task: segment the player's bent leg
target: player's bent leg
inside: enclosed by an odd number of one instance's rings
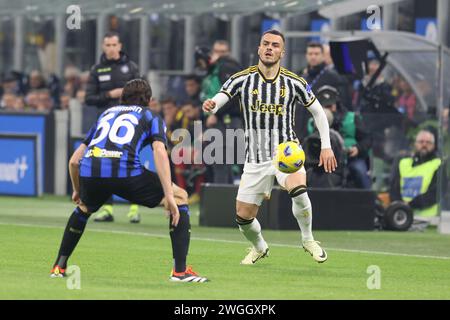
[[[268,256],[269,249],[267,244],[262,236],[260,223],[256,218],[259,209],[259,205],[254,203],[249,203],[238,200],[236,202],[236,213],[237,211],[236,219],[239,229],[244,236],[252,243],[252,247],[249,248],[247,254],[241,262],[241,264],[246,265],[250,265],[255,263],[259,260]]]
[[[174,264],[169,280],[176,282],[197,282],[201,283],[209,281],[207,278],[199,276],[196,272],[194,272],[191,266],[187,266],[187,258],[190,242],[190,213],[188,203],[188,195],[186,191],[175,184],[173,184],[174,196],[176,202],[180,213],[180,217],[177,227],[172,226],[172,218],[171,216],[169,224]],[[163,203],[166,209],[167,207],[166,203],[163,198]]]
[[[320,247],[320,242],[314,240],[312,233],[312,205],[307,193],[306,182],[306,175],[302,172],[297,172],[286,177],[285,186],[292,199],[292,208],[293,214],[297,221],[301,230],[303,248],[312,255],[313,259],[320,263],[327,260],[327,255],[325,250]]]
[[[193,272],[191,267],[186,265],[187,255],[189,250],[190,238],[190,217],[189,208],[187,204],[187,193],[182,189],[173,184],[174,195],[180,214],[180,218],[176,227],[172,226],[172,217],[170,216],[169,228],[174,262],[173,268],[171,272],[170,280],[174,281],[189,282],[205,282],[206,278],[200,277]],[[132,203],[152,208],[162,204],[168,210],[167,204],[164,198],[164,192],[157,173],[145,170],[141,175],[129,179],[119,186],[118,190],[113,190],[114,193],[128,200]]]
[[[81,205],[75,209],[69,219],[63,235],[62,241],[60,247],[57,258],[51,271],[51,277],[64,277],[68,259],[72,253],[79,241],[85,229],[88,220],[91,214],[87,209],[86,205]]]

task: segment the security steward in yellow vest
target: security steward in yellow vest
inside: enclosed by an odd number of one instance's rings
[[[441,168],[441,161],[436,154],[435,141],[435,136],[430,131],[422,130],[416,135],[415,146],[415,151],[412,157],[405,157],[400,159],[398,163],[394,167],[391,177],[390,196],[391,201],[399,200],[408,204],[413,209],[415,217],[423,217],[428,218],[437,216],[438,212],[437,198],[439,169]]]

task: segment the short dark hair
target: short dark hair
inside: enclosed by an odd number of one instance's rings
[[[103,38],[103,39],[108,38],[117,37],[119,40],[120,42],[120,36],[118,32],[114,31],[109,31],[107,32],[106,32]]]
[[[214,40],[213,46],[217,44],[218,45],[224,45],[228,47],[230,47],[230,45],[228,41],[226,40],[220,39],[215,41]]]
[[[167,104],[175,104],[173,105],[177,106],[176,101],[173,97],[169,96],[165,96],[167,97],[163,97],[160,102],[162,104],[160,105]]]
[[[181,106],[181,108],[182,108],[186,106],[192,106],[194,108],[198,108],[201,106],[198,106],[194,100],[189,99],[185,101]]]
[[[128,81],[123,89],[120,103],[124,105],[129,105],[148,106],[149,103],[152,96],[152,91],[149,83],[145,80],[139,78]]]
[[[264,32],[262,35],[263,36],[267,34],[273,34],[279,36],[283,39],[283,43],[285,43],[285,38],[283,34],[279,31],[274,29],[270,29],[270,30]]]
[[[324,53],[324,48],[322,44],[320,42],[314,41],[312,41],[307,44],[307,48],[320,48],[322,53],[323,51]]]
[[[199,78],[200,77],[194,74],[190,74],[184,77],[186,78],[184,79],[185,81],[190,80],[192,80],[198,83],[199,84],[201,84],[201,79]]]

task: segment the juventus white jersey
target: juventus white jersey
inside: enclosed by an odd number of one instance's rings
[[[257,66],[252,66],[231,76],[223,85],[221,91],[231,98],[238,95],[245,127],[246,157],[246,162],[259,163],[271,160],[273,156],[273,151],[279,143],[298,140],[294,131],[295,121],[295,109],[298,102],[308,108],[316,99],[310,87],[304,79],[282,67],[273,79],[266,79]]]

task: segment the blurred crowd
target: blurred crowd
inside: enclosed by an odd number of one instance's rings
[[[74,98],[84,102],[85,90],[88,77],[88,72],[82,72],[77,68],[73,66],[67,66],[64,72],[64,79],[60,79],[55,75],[51,75],[46,79],[39,70],[33,70],[29,74],[13,71],[4,74],[1,79],[0,92],[0,110],[16,111],[17,112],[27,111],[48,112],[54,109],[68,109],[70,98]]]

